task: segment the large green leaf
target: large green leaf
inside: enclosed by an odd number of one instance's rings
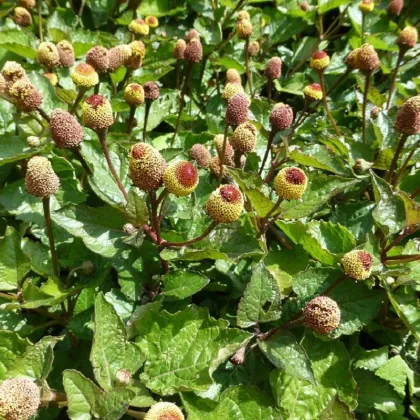
[[[92,11],[92,15],[95,27],[99,27],[107,22],[108,18],[110,18],[113,12],[115,12],[118,1],[116,0],[89,0],[89,4]]]
[[[164,283],[164,289],[162,293],[163,295],[173,297],[177,299],[184,299],[188,297],[193,295],[198,292],[208,284],[210,280],[205,276],[201,274],[189,271],[174,271],[169,273],[162,278]]]
[[[6,379],[8,375],[8,371],[13,367],[16,359],[22,357],[25,353],[26,349],[32,344],[26,339],[21,338],[18,334],[10,331],[0,331],[0,380]]]
[[[0,136],[0,165],[29,158],[34,155],[39,153],[43,149],[43,145],[34,148],[29,146],[25,138],[21,136],[14,136],[5,134]]]
[[[36,57],[36,37],[32,33],[28,31],[24,31],[16,29],[10,30],[2,30],[0,33],[0,46],[5,49],[24,58],[35,59]]]

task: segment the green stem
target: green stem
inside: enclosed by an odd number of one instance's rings
[[[81,153],[80,148],[80,146],[76,146],[76,147],[71,148],[71,150],[74,154],[88,175],[91,175],[92,173],[91,169],[90,168],[87,164],[84,158]]]
[[[323,71],[319,72],[320,83],[323,95],[323,98],[322,98],[325,110],[330,121],[333,126],[337,136],[341,137],[342,135],[329,108],[326,91],[324,78]]]
[[[363,95],[362,114],[362,142],[366,144],[366,133],[367,117],[366,113],[367,105],[367,101],[368,91],[369,91],[372,72],[370,71],[366,73],[366,76],[365,87]]]
[[[385,177],[385,180],[390,183],[392,179],[394,170],[395,170],[399,156],[401,152],[408,137],[409,136],[405,134],[401,134],[396,150],[394,155],[389,169]]]
[[[420,144],[420,143],[417,143],[415,148],[413,148],[405,160],[403,164],[399,170],[395,179],[393,183],[393,186],[396,187],[400,182],[409,164],[409,163],[415,152],[418,148]]]
[[[41,116],[43,118],[49,123],[50,121],[50,117],[40,108],[38,108],[38,112]]]
[[[220,168],[218,180],[218,186],[220,186],[222,181],[224,170],[225,155],[227,143],[227,137],[229,125],[226,122],[225,126],[223,142],[222,149],[221,153],[219,157],[220,163]]]
[[[218,222],[212,222],[212,224],[199,236],[190,240],[189,240],[182,242],[169,242],[163,241],[162,244],[163,247],[181,247],[195,243],[200,241],[209,235],[214,228],[218,225]]]
[[[247,37],[245,41],[245,61],[246,75],[249,87],[250,93],[251,98],[253,98],[253,92],[252,87],[251,74],[249,68],[249,53],[248,49],[249,45],[249,37]]]
[[[151,106],[151,102],[150,100],[146,100],[145,107],[144,123],[143,130],[143,142],[146,142],[147,129],[148,119],[150,111]]]
[[[269,77],[267,80],[267,91],[268,103],[270,106],[271,102],[272,86],[272,79]]]
[[[147,413],[143,412],[136,411],[134,410],[128,409],[126,412],[126,414],[134,418],[139,419],[144,419]]]
[[[261,175],[264,169],[265,164],[268,158],[268,156],[272,146],[276,132],[273,130],[271,130],[268,141],[267,146],[264,157],[263,158],[260,169],[258,173]]]
[[[130,112],[128,122],[127,130],[127,134],[131,135],[134,125],[134,119],[135,115],[136,107],[135,105],[130,105]]]
[[[80,88],[79,89],[78,94],[72,108],[71,109],[70,113],[73,114],[75,113],[78,106],[83,97],[86,92],[86,89]]]
[[[60,271],[58,263],[58,259],[56,253],[53,233],[52,226],[50,208],[50,197],[46,197],[42,199],[42,200],[47,233],[49,241],[51,255],[54,274],[58,279],[60,275]]]
[[[404,57],[405,51],[406,50],[400,49],[395,69],[394,70],[389,90],[389,94],[386,109],[390,109],[389,108],[391,104],[393,95],[395,88],[395,84],[399,69],[402,63]]]
[[[117,87],[117,91],[120,91],[125,85],[129,79],[131,75],[132,71],[132,70],[127,68],[123,80],[119,83]]]
[[[365,13],[362,12],[362,16],[361,33],[361,45],[365,44],[364,43],[365,24]]]
[[[227,16],[223,19],[222,26],[227,22],[228,22],[233,15],[245,2],[245,0],[240,0]]]
[[[267,224],[266,223],[270,217],[280,206],[282,202],[282,198],[279,197],[277,201],[270,211],[261,219],[260,226],[261,226],[260,230],[260,234],[264,234],[268,227],[269,226],[264,226]]]

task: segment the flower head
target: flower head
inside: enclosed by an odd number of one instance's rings
[[[420,133],[420,94],[407,100],[399,110],[395,122],[395,127],[398,132],[408,135],[414,135]]]
[[[324,51],[317,51],[312,55],[310,63],[310,67],[318,71],[324,71],[328,66],[330,62],[330,58],[326,52]]]
[[[241,84],[237,83],[227,83],[224,88],[223,92],[222,93],[222,98],[225,99],[229,100],[230,99],[234,96],[239,93],[243,93],[245,91],[244,90]]]
[[[13,61],[7,61],[4,65],[1,73],[4,79],[5,85],[5,90],[8,94],[11,88],[16,81],[20,80],[24,80],[29,81],[27,77],[26,73],[22,66],[18,63]]]
[[[179,161],[170,164],[166,169],[164,173],[163,180],[165,186],[169,193],[171,193],[177,196],[184,196],[188,195],[195,190],[198,184],[199,179],[198,172],[195,166],[189,162],[185,161]]]
[[[234,151],[229,141],[229,139],[226,139],[225,151],[224,156],[224,160],[225,164],[233,164]],[[219,134],[214,137],[214,145],[216,149],[218,156],[221,157],[223,150],[224,135],[223,134]]]
[[[131,32],[137,35],[148,35],[149,33],[149,25],[142,19],[137,18],[139,19],[132,20],[129,25],[128,27],[130,31]]]
[[[160,402],[155,404],[150,408],[145,417],[144,420],[184,420],[185,418],[182,412],[175,404],[168,402]]]
[[[58,177],[55,173],[50,162],[47,158],[40,156],[35,156],[30,158],[27,165],[27,170],[25,180],[26,187],[29,194],[42,198],[46,198],[56,193],[60,186],[60,181]]]
[[[362,0],[359,4],[359,9],[362,13],[366,14],[370,12],[374,9],[374,1],[372,0]]]
[[[51,135],[53,140],[59,148],[72,148],[78,146],[82,142],[84,135],[83,130],[77,119],[67,111],[60,109],[55,109],[52,113],[50,119],[50,125]]]
[[[286,167],[279,171],[277,175],[274,180],[274,187],[279,198],[287,200],[299,199],[303,195],[306,190],[308,181],[307,177],[304,171],[299,168],[295,167]]]
[[[187,44],[184,53],[184,59],[193,63],[198,63],[201,61],[203,53],[202,48],[201,42],[198,38],[194,38],[189,42]]]
[[[379,58],[377,53],[371,44],[366,43],[361,46],[357,56],[358,69],[365,72],[371,72],[379,68],[380,64]]]
[[[305,322],[311,329],[321,334],[326,335],[333,331],[334,329],[338,328],[340,324],[341,314],[340,310],[336,302],[327,296],[318,296],[307,303],[303,311]]]
[[[370,277],[372,268],[373,260],[372,256],[369,252],[361,250],[354,250],[345,254],[341,261],[345,274],[354,279],[359,280],[364,280]]]
[[[240,11],[239,11],[237,16],[237,20],[239,21],[244,20],[250,20],[250,16],[248,12],[244,10]]]
[[[158,99],[160,94],[159,86],[154,82],[150,81],[145,83],[143,87],[144,91],[145,99],[148,100],[152,101]]]
[[[354,70],[359,68],[358,61],[358,56],[360,49],[361,48],[356,48],[349,53],[345,60],[345,63],[349,68]]]
[[[94,68],[90,65],[86,63],[81,63],[76,66],[71,73],[71,77],[74,84],[78,87],[86,89],[89,89],[99,83],[99,77]]]
[[[397,44],[400,48],[401,49],[405,51],[414,47],[415,47],[416,44],[418,40],[418,32],[416,28],[416,27],[411,26],[407,26],[402,30],[397,39]]]
[[[42,102],[42,97],[40,93],[32,84],[29,80],[25,79],[21,79],[16,81],[9,90],[9,95],[15,99],[15,103],[17,107],[20,111],[27,112],[34,112],[38,109]]]
[[[58,51],[55,45],[51,42],[43,42],[38,46],[37,53],[37,58],[39,63],[48,67],[48,68],[56,66],[60,64],[60,59]]]
[[[241,77],[239,73],[236,69],[228,69],[226,73],[226,83],[234,83],[241,84]]]
[[[184,59],[184,55],[186,47],[186,42],[182,39],[178,39],[175,45],[173,50],[173,54],[174,58],[179,59],[177,60]]]
[[[236,221],[240,216],[244,206],[244,202],[242,194],[237,187],[230,185],[223,185],[211,193],[206,204],[206,208],[213,221],[220,223],[230,223]]]
[[[257,142],[257,131],[254,125],[249,122],[245,122],[237,126],[230,140],[231,147],[236,151],[243,153],[248,153],[254,150]]]
[[[249,119],[248,115],[249,101],[248,97],[243,93],[238,93],[231,98],[228,102],[228,105],[226,115],[226,123],[232,126],[236,126],[245,122]]]
[[[100,74],[105,73],[108,71],[109,64],[109,60],[108,51],[105,47],[101,46],[95,46],[89,50],[86,56],[86,63],[90,65],[94,68],[96,72]]]
[[[247,38],[252,34],[253,28],[251,21],[247,19],[243,19],[238,21],[237,26],[237,34],[239,38]]]
[[[288,129],[291,125],[293,121],[293,109],[289,105],[282,103],[277,103],[274,107],[270,115],[270,122],[273,130],[278,131],[282,131]]]
[[[280,78],[282,69],[282,61],[280,57],[272,57],[268,62],[264,71],[265,74],[267,78],[272,79],[276,79]]]
[[[139,84],[135,83],[131,83],[126,86],[124,93],[124,99],[129,105],[136,106],[143,104],[145,98],[144,91],[143,87]]]
[[[34,0],[19,0],[19,6],[20,6],[29,10],[35,8],[36,4],[36,1]]]
[[[32,17],[30,13],[26,8],[22,7],[16,7],[14,10],[14,22],[18,25],[23,27],[30,26],[32,23]]]
[[[125,65],[132,56],[132,50],[130,46],[125,44],[121,44],[123,45],[118,45],[112,48],[108,51],[109,61],[109,71],[113,72],[119,68]]]
[[[257,56],[260,50],[260,44],[257,42],[259,41],[253,41],[249,43],[248,48],[248,54],[253,57]]]
[[[147,16],[145,19],[146,24],[150,27],[153,28],[155,28],[159,26],[159,22],[157,17],[153,16]]]
[[[404,0],[391,0],[388,5],[388,7],[387,9],[389,14],[393,14],[394,15],[399,16],[404,6]]]
[[[196,39],[200,40],[200,35],[198,31],[194,29],[192,29],[188,31],[185,37],[185,40],[188,44],[191,40]]]
[[[322,100],[323,96],[323,93],[321,87],[318,83],[312,83],[312,84],[305,87],[303,91],[303,92],[305,96],[306,100],[310,101],[317,100],[317,101]]]
[[[72,44],[65,40],[61,40],[56,46],[59,54],[59,57],[60,65],[67,68],[73,66],[73,65],[75,61],[75,57],[74,50]]]
[[[198,166],[205,169],[209,167],[211,161],[211,157],[210,153],[206,147],[201,144],[194,144],[191,148],[189,154],[191,158],[192,159],[197,162]]]
[[[107,99],[102,95],[97,95],[95,94],[88,97],[84,102],[82,108],[82,117],[83,125],[95,131],[96,131],[108,128],[114,122],[112,109],[111,105]]]
[[[58,83],[58,78],[56,74],[54,73],[44,73],[43,76],[48,79],[53,86],[56,86]]]

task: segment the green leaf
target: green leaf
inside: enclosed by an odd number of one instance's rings
[[[10,331],[0,331],[0,346],[1,350],[0,355],[0,379],[3,380],[8,377],[7,373],[14,365],[15,360],[20,357],[23,356],[26,350],[31,344],[29,340],[21,338],[18,334]]]
[[[405,395],[405,389],[409,372],[410,370],[406,362],[399,355],[390,359],[378,369],[375,373],[377,376],[389,382],[394,389],[403,399]]]
[[[107,22],[108,18],[110,18],[115,9],[117,5],[117,0],[89,0],[89,4],[92,11],[92,16],[94,23],[95,27],[97,28]]]
[[[125,212],[127,222],[132,224],[136,227],[140,227],[148,222],[149,215],[147,205],[144,198],[144,194],[140,193],[134,189],[131,189],[128,194],[129,198]]]
[[[128,342],[126,328],[111,304],[106,301],[103,294],[99,294],[95,303],[95,327],[94,338],[90,358],[96,379],[103,389],[107,390],[113,387],[116,373],[121,369],[127,369],[133,376],[144,362],[144,357],[137,344]]]
[[[279,331],[266,341],[258,340],[258,346],[263,353],[273,365],[292,376],[302,380],[308,381],[315,385],[315,380],[310,361],[301,345],[296,340],[293,334],[288,331]]]
[[[345,346],[338,341],[323,341],[311,334],[303,339],[301,343],[311,362],[317,386],[313,385],[309,382],[294,377],[284,371],[278,369],[274,370],[270,376],[270,383],[276,403],[286,413],[287,417],[312,420],[320,417],[323,412],[328,406],[330,400],[337,395],[352,411],[357,405],[357,398],[356,383],[350,370],[350,361]]]
[[[254,268],[250,282],[248,284],[243,297],[239,303],[237,315],[237,325],[243,328],[247,328],[258,323],[268,322],[278,320],[281,314],[281,294],[279,286],[275,279],[263,263],[260,263]]]
[[[164,289],[162,293],[164,295],[173,297],[177,299],[184,299],[195,294],[205,287],[210,281],[206,276],[194,272],[184,271],[178,270],[180,271],[173,271],[166,275],[162,277],[164,284]]]
[[[173,3],[169,0],[150,0],[146,2],[142,2],[137,10],[138,14],[146,16],[149,15],[153,15],[157,17],[168,16],[172,16],[185,11],[186,4],[185,0],[177,2],[175,8]]]
[[[37,41],[35,36],[31,32],[27,31],[23,31],[19,29],[14,29],[10,30],[4,30],[0,31],[0,44],[1,48],[7,50],[24,58],[35,59],[36,57],[36,45]]]
[[[371,350],[363,350],[359,353],[357,353],[356,358],[357,359],[354,363],[354,367],[362,369],[366,369],[371,371],[375,371],[378,369],[388,361],[388,353],[389,351],[388,346],[384,346],[377,349]]]
[[[44,147],[44,145],[34,148],[30,147],[27,142],[26,139],[21,136],[3,135],[0,138],[0,165],[3,165],[7,163],[23,160],[41,152]]]
[[[28,259],[22,250],[21,243],[21,238],[18,232],[11,227],[7,227],[6,234],[0,243],[0,291],[10,291],[15,290],[19,287],[21,282],[30,270],[30,267]]]
[[[331,399],[328,405],[321,415],[320,420],[355,420],[355,415],[351,412],[349,408],[346,404],[339,400],[340,399],[336,396],[332,399]]]
[[[240,330],[227,327],[228,323],[222,319],[218,320],[210,317],[207,309],[191,305],[182,311],[172,314],[165,311],[159,313],[153,312],[146,312],[139,323],[134,324],[139,334],[137,339],[146,357],[146,361],[143,372],[140,377],[149,389],[161,395],[171,395],[179,391],[205,390],[209,388],[212,383],[211,375],[218,366],[243,345],[249,341],[252,335]]]
[[[101,393],[100,397],[97,398],[95,408],[98,414],[98,418],[106,420],[118,420],[124,415],[128,408],[131,401],[136,395],[134,390],[126,388],[114,388],[105,393]]]
[[[340,6],[349,3],[345,0],[318,0],[318,13],[322,15],[329,11],[330,10],[340,7]]]

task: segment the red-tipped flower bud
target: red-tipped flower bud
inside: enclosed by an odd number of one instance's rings
[[[320,100],[322,100],[323,96],[323,93],[321,87],[318,83],[312,83],[312,84],[305,87],[303,91],[304,94],[307,101]]]
[[[226,139],[225,154],[225,164],[229,164],[234,162],[233,161],[234,151],[228,139]],[[220,134],[214,137],[214,145],[216,149],[218,156],[221,157],[223,149],[224,135]]]
[[[159,26],[159,22],[157,17],[153,16],[147,16],[145,19],[146,24],[150,27],[153,28],[155,28]]]
[[[107,99],[102,95],[97,95],[93,94],[84,101],[82,108],[82,117],[83,125],[95,131],[96,131],[108,128],[114,122],[112,109],[111,105]]]
[[[74,50],[72,44],[65,40],[61,40],[56,46],[59,54],[60,64],[62,67],[66,67],[67,68],[73,66],[73,65],[75,61],[75,57]]]
[[[237,33],[238,37],[242,39],[247,38],[252,34],[253,28],[251,21],[247,19],[242,19],[244,20],[239,20],[237,24]]]
[[[112,48],[108,51],[109,61],[109,71],[113,72],[119,68],[125,65],[132,56],[132,51],[131,47],[125,44],[122,44]]]
[[[303,195],[306,190],[308,181],[305,172],[300,169],[296,167],[286,167],[279,171],[277,175],[274,180],[274,187],[279,198],[287,200],[299,199]]]
[[[29,80],[24,79],[20,79],[12,85],[9,91],[10,96],[12,96],[16,101],[15,103],[17,108],[21,111],[26,112],[34,112],[38,109],[42,102],[42,97],[39,91],[31,84]]]
[[[268,62],[266,67],[264,71],[266,77],[273,80],[274,79],[280,78],[281,74],[282,66],[282,61],[280,57],[272,57]]]
[[[318,296],[307,303],[303,311],[305,322],[311,329],[321,334],[326,335],[333,331],[334,329],[339,328],[341,316],[340,310],[336,302],[327,296]]]
[[[399,110],[395,122],[395,127],[398,132],[408,135],[414,135],[420,133],[420,94],[407,100]]]
[[[225,99],[229,100],[234,96],[239,93],[243,93],[245,91],[244,90],[241,84],[237,83],[227,83],[224,88],[223,92],[222,93],[222,98]]]
[[[51,113],[50,124],[51,135],[58,148],[72,148],[78,146],[82,141],[84,136],[82,127],[81,126],[76,118],[68,112],[61,109],[56,109]]]
[[[211,158],[210,152],[208,151],[206,147],[201,144],[194,144],[190,150],[189,154],[191,158],[192,159],[196,161],[199,167],[206,169],[210,166]]]
[[[277,103],[274,107],[270,115],[270,121],[273,131],[282,131],[288,129],[291,125],[293,121],[293,109],[289,105],[282,103]]]
[[[99,83],[99,77],[94,68],[90,65],[85,63],[81,63],[76,66],[71,73],[71,77],[74,84],[78,87],[86,89],[89,89]]]
[[[189,162],[185,161],[179,161],[171,164],[166,168],[163,179],[164,184],[169,193],[171,193],[177,196],[184,196],[188,195],[193,192],[196,188],[198,184],[199,179],[198,172],[195,166]]]
[[[55,173],[50,162],[47,158],[39,156],[34,156],[28,161],[25,181],[27,190],[30,194],[38,197],[45,198],[55,194],[58,190],[60,186],[60,181],[58,177]]]
[[[86,56],[86,63],[90,65],[94,68],[97,73],[101,74],[107,72],[109,67],[109,60],[108,51],[105,47],[101,46],[95,46],[89,50]]]
[[[341,261],[345,274],[354,279],[359,280],[364,280],[370,277],[373,261],[372,255],[369,252],[361,250],[354,250],[344,255]]]
[[[197,39],[200,40],[200,35],[198,31],[194,29],[192,29],[188,31],[185,37],[185,41],[188,43],[192,41],[193,39]]]
[[[330,58],[326,52],[324,51],[316,51],[312,56],[310,62],[310,67],[315,70],[318,71],[324,71],[328,66],[330,62]]]
[[[124,92],[124,99],[129,105],[136,106],[140,105],[144,103],[144,91],[143,87],[139,84],[135,83],[132,83],[127,85]]]
[[[223,185],[212,192],[207,201],[206,206],[208,212],[213,221],[220,223],[230,223],[236,221],[240,216],[243,208],[244,202],[242,194],[237,187],[230,185]]]

